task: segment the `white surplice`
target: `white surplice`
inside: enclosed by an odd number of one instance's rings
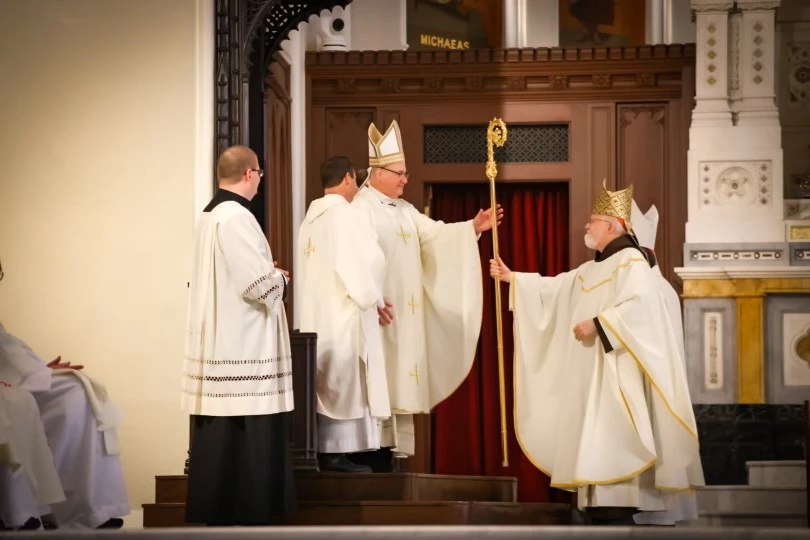
[[[414,455],[413,413],[426,413],[453,393],[464,381],[472,367],[481,326],[483,299],[480,262],[476,235],[471,221],[448,224],[433,220],[418,211],[406,200],[389,198],[367,184],[357,194],[352,204],[358,208],[385,255],[385,277],[383,283],[383,296],[392,302],[395,315],[394,322],[382,330],[391,406],[394,415],[383,427],[383,446],[392,446],[399,454]]]
[[[361,225],[356,209],[340,194],[328,194],[311,203],[299,230],[298,243],[299,261],[295,282],[301,331],[318,333],[316,387],[319,439],[319,451],[326,453],[356,452],[380,448],[379,424],[391,415],[385,365],[377,307],[382,305],[383,253],[367,229]]]
[[[689,396],[685,370],[659,287],[646,259],[634,248],[625,248],[599,262],[589,261],[575,270],[552,277],[513,272],[509,304],[514,313],[515,355],[515,428],[521,446],[534,465],[551,477],[551,486],[577,492],[579,507],[606,506],[635,507],[641,510],[660,511],[675,503],[669,494],[703,485],[696,426]],[[574,325],[597,316],[613,350],[607,353],[599,338],[579,343],[573,336]]]
[[[225,201],[200,217],[195,230],[194,253],[188,312],[182,402],[185,411],[193,415],[227,416],[262,415],[285,412],[293,410],[292,367],[288,328],[283,302],[286,279],[275,266],[267,240],[251,212],[236,201]]]
[[[120,414],[103,386],[83,372],[67,369],[52,370],[23,341],[8,333],[0,324],[0,380],[6,380],[22,391],[31,393],[36,402],[39,416],[65,497],[64,501],[51,503],[51,510],[60,528],[94,528],[113,518],[127,516],[130,511],[118,453],[116,427],[120,420]],[[9,416],[11,423],[27,421]],[[25,498],[23,485],[20,497]]]

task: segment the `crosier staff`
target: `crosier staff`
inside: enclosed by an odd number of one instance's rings
[[[494,146],[502,147],[507,140],[507,129],[505,123],[499,118],[495,118],[489,122],[487,133],[487,153],[486,174],[489,180],[491,205],[492,235],[494,260],[499,260],[497,211],[495,184],[495,179],[497,175],[497,168],[494,156]],[[501,289],[500,284],[496,283],[495,292],[496,326],[498,363],[502,451],[503,456],[502,467],[508,467],[505,386],[501,300]]]

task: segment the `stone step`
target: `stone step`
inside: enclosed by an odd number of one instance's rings
[[[748,473],[748,484],[752,486],[767,487],[806,487],[807,483],[806,468],[806,463],[802,460],[782,460],[780,461],[752,461],[746,462],[746,466]]]
[[[348,526],[356,525],[396,526],[415,525],[566,525],[571,523],[572,505],[552,503],[514,503],[492,502],[453,501],[306,501],[298,503],[298,512],[287,521],[288,525]],[[189,527],[194,525],[184,523],[184,503],[155,503],[143,505],[144,515],[144,528],[165,527]]]
[[[798,487],[725,486],[724,486],[705,486],[697,490],[697,503],[700,516],[708,517],[717,516],[749,516],[753,515],[762,516],[774,515],[806,517],[807,501],[806,489]]]
[[[298,501],[467,501],[490,502],[515,502],[517,498],[517,479],[513,477],[441,475],[409,473],[328,473],[300,472],[295,474]],[[183,503],[186,499],[186,475],[181,475],[156,476],[155,503]]]
[[[734,513],[719,513],[714,514],[700,515],[698,519],[677,524],[679,528],[683,527],[700,528],[713,527],[736,528],[748,528],[752,527],[763,528],[807,528],[807,517],[793,513],[744,514]]]

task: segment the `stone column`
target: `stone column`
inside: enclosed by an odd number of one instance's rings
[[[729,50],[728,43],[729,11],[733,6],[733,1],[691,0],[691,5],[696,14],[697,37],[696,42],[696,105],[693,111],[692,126],[730,126],[732,122],[728,89]]]
[[[664,36],[665,0],[647,0],[646,5],[647,9],[646,32],[646,40],[647,44],[660,44],[664,43]]]
[[[516,48],[520,46],[518,42],[519,30],[519,0],[503,0],[503,48]]]
[[[737,0],[734,11],[730,2],[691,0],[697,23],[696,102],[689,134],[688,169],[688,217],[683,268],[676,269],[684,284],[684,323],[687,330],[687,367],[690,377],[690,391],[704,403],[762,403],[766,401],[765,374],[770,372],[768,362],[782,361],[765,354],[774,348],[779,332],[766,333],[766,295],[805,288],[810,269],[791,266],[783,212],[783,159],[778,111],[774,99],[774,10],[779,1]]]
[[[780,1],[737,0],[737,7],[741,10],[740,21],[738,61],[740,100],[735,107],[739,112],[739,125],[754,125],[779,126],[778,112],[775,101],[774,79],[775,67],[775,8],[779,5]]]

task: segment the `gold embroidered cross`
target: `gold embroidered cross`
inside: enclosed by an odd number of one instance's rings
[[[410,372],[409,371],[409,376],[415,377],[417,386],[419,383],[419,374],[418,365],[415,365],[415,367],[414,371]]]
[[[403,241],[407,246],[407,238],[411,236],[410,233],[406,233],[403,228],[401,224],[400,227],[400,232],[396,235],[399,236],[403,239]]]
[[[415,302],[415,299],[413,293],[408,303],[408,305],[412,310],[412,314],[416,315],[415,314],[415,309],[420,306],[419,305],[419,304]]]
[[[315,251],[315,249],[313,245],[312,246],[312,241],[310,237],[308,240],[308,244],[304,251],[305,255],[309,256],[311,253]]]

